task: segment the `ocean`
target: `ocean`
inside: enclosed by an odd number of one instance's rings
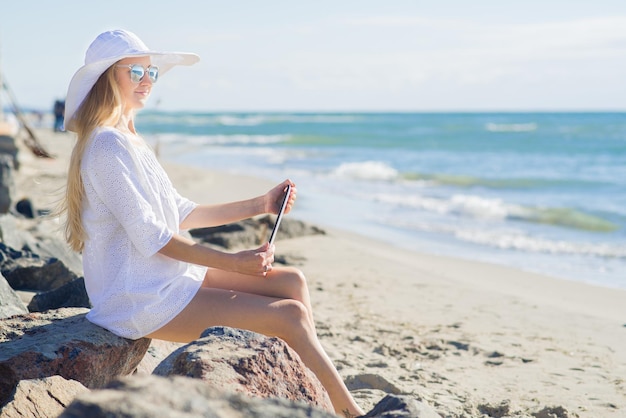
[[[298,186],[298,200],[291,216],[323,226],[345,229],[412,250],[500,264],[555,277],[609,287],[626,289],[626,113],[215,113],[144,111],[137,116],[137,128],[150,143],[158,144],[160,155],[174,162],[232,173],[251,175],[277,182],[290,177]]]

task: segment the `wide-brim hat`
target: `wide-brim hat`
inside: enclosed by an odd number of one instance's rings
[[[88,48],[85,55],[85,64],[77,70],[70,82],[65,104],[65,129],[74,131],[73,117],[98,79],[111,65],[124,58],[150,56],[152,60],[152,64],[158,66],[160,76],[176,65],[192,65],[199,61],[199,56],[195,54],[186,52],[167,52],[150,50],[136,34],[124,30],[112,30],[99,34]]]

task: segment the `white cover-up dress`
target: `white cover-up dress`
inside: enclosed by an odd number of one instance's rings
[[[85,191],[82,219],[87,236],[83,253],[83,264],[86,289],[93,307],[86,316],[89,321],[125,338],[137,339],[157,330],[179,314],[195,295],[202,284],[207,268],[179,261],[157,253],[180,229],[180,224],[197,205],[177,192],[153,152],[141,138],[112,128],[98,128],[93,133],[86,148],[81,165],[81,175]]]

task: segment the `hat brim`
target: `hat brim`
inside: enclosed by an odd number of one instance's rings
[[[75,131],[73,117],[100,76],[112,65],[122,59],[134,57],[143,57],[148,56],[152,58],[152,64],[159,67],[159,74],[163,75],[175,66],[180,65],[190,66],[198,62],[200,58],[195,53],[179,52],[142,51],[141,53],[132,54],[102,60],[84,65],[75,73],[70,82],[66,98],[64,124],[66,130]]]

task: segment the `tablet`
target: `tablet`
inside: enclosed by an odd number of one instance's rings
[[[277,216],[276,220],[269,239],[269,243],[271,246],[274,242],[278,228],[279,228],[280,223],[288,202],[291,189],[291,185],[287,185],[287,188],[281,206],[280,210]]]

